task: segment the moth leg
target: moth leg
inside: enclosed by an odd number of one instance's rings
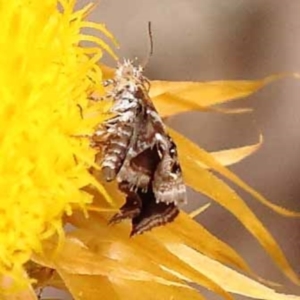
[[[88,139],[90,143],[89,145],[91,148],[98,149],[98,150],[102,147],[107,143],[106,141],[109,136],[109,135],[107,132],[98,130],[91,134],[82,134],[74,136],[74,137]]]
[[[106,101],[104,100],[113,98],[113,95],[110,93],[108,93],[104,96],[97,95],[95,94],[96,95],[91,95],[87,97],[87,99],[95,102],[102,101]]]
[[[94,94],[94,95],[92,94],[88,96],[88,99],[96,102],[101,101],[102,101],[108,98],[112,98],[113,95],[111,93],[107,93],[105,96],[101,96]],[[115,83],[115,80],[113,79],[109,79],[104,81],[102,82],[104,83],[102,83],[104,87],[107,87]]]
[[[100,101],[104,101],[106,98],[106,96],[91,95],[87,97],[88,100],[95,101],[95,102]]]

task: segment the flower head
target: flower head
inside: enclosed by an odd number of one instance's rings
[[[0,16],[2,21],[0,39],[0,93],[1,97],[0,110],[0,134],[1,138],[0,149],[1,158],[0,163],[0,273],[8,273],[12,276],[21,276],[23,263],[28,260],[33,250],[41,252],[41,241],[56,233],[62,233],[62,215],[71,213],[74,207],[82,207],[91,202],[91,196],[80,189],[91,182],[91,176],[88,171],[88,166],[94,162],[94,151],[89,150],[88,141],[75,136],[92,129],[95,119],[83,120],[80,111],[88,106],[87,92],[91,85],[91,78],[95,78],[101,83],[101,72],[96,63],[102,55],[102,49],[84,48],[78,44],[85,37],[81,31],[84,26],[92,27],[92,23],[84,23],[83,19],[91,6],[90,5],[79,11],[73,11],[74,1],[39,0],[27,1],[18,0],[6,1],[0,0]],[[104,27],[97,27],[108,34]],[[94,40],[101,44],[101,39]]]
[[[111,70],[97,64],[103,49],[114,56],[110,48],[99,38],[81,33],[83,28],[93,28],[114,39],[103,25],[85,21],[85,17],[92,6],[88,6],[78,11],[74,10],[75,0],[16,0],[6,1],[0,0],[1,33],[0,38],[0,123],[0,274],[5,276],[0,282],[1,287],[10,287],[6,282],[24,283],[29,295],[34,295],[25,273],[24,265],[31,259],[40,265],[26,264],[26,270],[31,277],[37,279],[37,286],[50,285],[68,289],[76,299],[89,299],[99,295],[109,299],[138,299],[143,291],[143,299],[153,299],[153,290],[157,299],[204,299],[199,293],[190,286],[191,282],[201,285],[231,300],[230,291],[256,298],[267,299],[296,299],[289,296],[279,294],[255,281],[241,275],[223,264],[254,274],[242,258],[230,247],[215,237],[183,212],[176,221],[169,225],[133,239],[129,238],[128,224],[107,227],[108,215],[103,213],[111,197],[118,205],[125,199],[116,186],[98,182],[88,169],[94,165],[95,151],[90,147],[88,139],[82,138],[106,118],[104,103],[90,105],[87,97],[93,92],[101,89],[102,70],[111,74]],[[209,170],[211,168],[246,190],[260,201],[283,215],[291,217],[300,215],[272,204],[223,166],[239,161],[257,149],[259,145],[210,154],[174,131],[169,130],[177,145],[186,183],[225,207],[243,223],[288,277],[295,282],[299,281],[273,237],[237,194]],[[151,82],[150,96],[154,101],[163,117],[191,110],[217,111],[235,113],[242,110],[228,110],[210,106],[250,94],[278,77],[274,76],[262,80],[247,82],[242,81],[205,83],[187,82]],[[56,239],[64,234],[64,221],[73,224],[74,230],[66,234],[65,239]],[[98,45],[87,47],[80,46],[81,41]],[[101,210],[88,215],[84,214],[87,209]],[[92,184],[99,190],[85,188]],[[88,205],[93,201],[94,208]]]

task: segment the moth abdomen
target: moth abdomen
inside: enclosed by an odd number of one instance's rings
[[[105,148],[105,153],[102,164],[102,173],[106,181],[111,181],[115,179],[118,173],[121,168],[127,153],[130,140],[132,133],[132,128],[129,126],[125,126],[121,129],[116,129],[117,133],[113,135],[109,138],[107,146]]]

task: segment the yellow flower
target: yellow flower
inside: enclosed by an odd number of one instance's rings
[[[1,33],[0,38],[1,63],[0,74],[1,92],[0,115],[1,129],[0,160],[0,251],[1,297],[4,288],[23,284],[24,290],[13,299],[36,299],[28,277],[36,279],[35,286],[42,287],[49,285],[68,290],[75,299],[204,299],[189,283],[201,285],[231,300],[231,292],[262,299],[278,300],[299,299],[278,293],[255,280],[249,278],[228,267],[234,267],[255,277],[252,270],[233,249],[215,237],[189,216],[183,213],[173,223],[132,239],[128,237],[129,232],[127,223],[107,227],[107,221],[111,215],[107,211],[115,209],[125,200],[114,184],[99,183],[88,171],[94,163],[95,152],[89,146],[89,140],[79,137],[91,132],[96,124],[100,123],[105,119],[106,103],[91,105],[86,98],[90,93],[102,89],[101,80],[113,72],[106,67],[97,65],[103,49],[114,56],[113,51],[99,38],[81,33],[83,28],[90,28],[100,31],[113,40],[113,38],[103,25],[87,22],[85,18],[92,6],[88,6],[78,11],[74,10],[75,1],[69,0],[16,0],[6,1],[0,0]],[[186,184],[221,204],[237,217],[261,244],[275,262],[292,281],[300,283],[275,240],[237,194],[208,169],[213,169],[247,191],[260,201],[282,215],[293,217],[300,215],[274,205],[223,166],[237,162],[257,149],[260,144],[210,154],[177,133],[169,130],[178,146]],[[191,110],[220,111],[227,113],[235,113],[245,111],[216,108],[212,105],[243,97],[252,93],[280,76],[273,76],[259,81],[198,83],[184,82],[151,82],[151,96],[163,117]],[[73,232],[65,233],[63,225],[68,222],[74,226]],[[81,41],[92,43],[90,47],[79,46]],[[93,184],[97,189],[85,188]],[[87,215],[87,210],[98,210]],[[39,265],[27,263],[30,259]]]
[[[87,106],[87,91],[91,85],[91,78],[95,78],[101,83],[101,71],[96,64],[102,54],[101,48],[84,48],[79,46],[80,41],[89,38],[81,33],[82,27],[92,27],[93,23],[86,23],[83,19],[92,6],[90,5],[77,12],[73,11],[74,1],[38,0],[27,1],[21,0],[4,1],[0,0],[1,33],[0,38],[0,101],[0,134],[1,138],[0,151],[1,158],[0,163],[0,273],[20,278],[22,274],[22,266],[30,258],[32,251],[41,252],[41,242],[55,233],[62,234],[62,215],[71,213],[74,207],[83,207],[92,201],[91,196],[80,189],[93,180],[87,169],[93,163],[95,154],[90,148],[87,140],[75,138],[78,134],[92,129],[94,123],[100,120],[90,118],[86,123],[79,112]],[[104,26],[99,25],[95,26],[109,36]],[[106,46],[100,39],[93,38],[96,43]]]

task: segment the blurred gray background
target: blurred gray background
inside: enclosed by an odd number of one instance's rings
[[[151,20],[154,39],[154,53],[146,69],[146,76],[151,79],[172,80],[191,80],[200,81],[234,79],[257,79],[273,73],[289,71],[300,71],[300,0],[283,1],[267,0],[150,0],[102,0],[89,19],[105,23],[119,41],[121,48],[118,53],[119,57],[133,58],[137,56],[141,61],[146,57],[149,47],[147,28],[147,22]],[[274,203],[300,211],[300,164],[299,160],[300,146],[300,129],[299,108],[300,82],[294,79],[285,79],[268,86],[244,101],[234,103],[234,106],[250,106],[255,109],[254,113],[241,115],[225,115],[209,113],[191,113],[170,119],[168,123],[208,151],[240,146],[257,142],[259,129],[264,135],[264,144],[258,152],[232,168],[240,177]],[[232,216],[216,204],[197,219],[212,232],[235,248],[257,272],[261,276],[270,280],[279,281],[285,285],[284,292],[300,293],[300,290],[291,284],[284,278],[258,244]],[[244,193],[239,192],[276,238],[296,270],[300,272],[299,239],[299,220],[287,219],[275,214]],[[208,200],[191,192],[188,200],[194,208]],[[208,299],[220,299],[214,295],[204,292]],[[107,58],[107,64],[116,65],[113,61]],[[246,299],[241,296],[236,299]]]

